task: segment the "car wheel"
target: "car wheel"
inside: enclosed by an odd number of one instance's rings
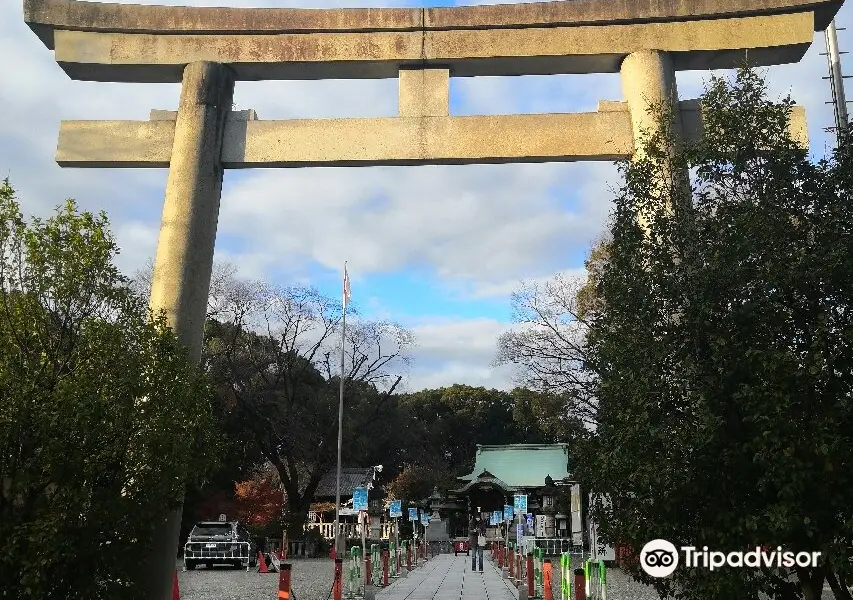
[[[185,569],[188,570],[195,570],[197,564],[193,561],[187,560],[189,561],[185,561]]]

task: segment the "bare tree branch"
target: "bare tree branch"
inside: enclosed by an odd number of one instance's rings
[[[572,414],[588,423],[594,422],[595,401],[592,396],[590,373],[584,368],[589,359],[585,347],[585,339],[589,326],[587,320],[581,317],[577,298],[585,283],[583,279],[558,275],[546,282],[527,284],[512,296],[513,315],[518,327],[501,335],[498,341],[498,350],[494,365],[515,365],[514,381],[521,386],[548,393],[564,395],[572,400]]]

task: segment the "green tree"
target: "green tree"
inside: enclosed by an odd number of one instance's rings
[[[324,474],[336,466],[340,370],[339,356],[341,323],[340,305],[313,289],[301,287],[280,288],[233,278],[219,301],[218,318],[208,320],[204,364],[226,404],[233,407],[232,414],[253,441],[262,457],[276,468],[284,493],[284,526],[289,536],[301,536],[316,489]],[[390,432],[382,412],[392,406],[391,396],[402,378],[394,372],[403,368],[414,340],[410,333],[394,324],[360,320],[353,312],[347,324],[345,413],[343,437],[343,455],[349,458],[346,466],[368,466],[386,462],[380,459]]]
[[[501,444],[521,441],[513,416],[513,400],[508,393],[493,389],[457,384],[443,388],[431,389],[401,395],[399,399],[400,417],[407,423],[407,437],[402,461],[435,469],[453,467],[455,476],[468,473],[473,466],[477,444]]]
[[[566,393],[542,392],[518,387],[509,392],[514,402],[513,419],[521,443],[545,443],[572,442],[584,428],[582,422],[573,412],[573,397]]]
[[[436,487],[443,492],[459,485],[445,463],[436,461],[433,465],[424,465],[406,464],[397,477],[392,480],[387,487],[391,498],[406,500],[412,502],[419,502],[428,498]]]
[[[609,258],[609,240],[606,236],[594,244],[584,264],[587,276],[586,280],[576,292],[576,308],[579,319],[587,319],[604,308],[602,304],[600,296],[596,293],[597,287],[602,277]]]
[[[391,414],[396,424],[397,437],[392,438],[398,448],[390,475],[400,474],[392,484],[392,492],[400,499],[419,500],[424,497],[407,496],[403,490],[427,490],[429,495],[435,486],[444,491],[462,486],[456,477],[467,474],[473,469],[477,444],[547,443],[567,440],[573,437],[580,423],[568,414],[566,398],[558,395],[517,388],[509,392],[457,384],[451,386],[399,395],[396,408]]]
[[[210,437],[210,388],[161,318],[150,319],[146,301],[133,293],[113,262],[118,249],[109,230],[106,216],[79,212],[71,199],[50,218],[25,221],[7,180],[0,185],[0,483],[0,538],[5,548],[0,556],[0,597],[20,599],[114,599],[132,597],[138,584],[126,567],[141,561],[149,538],[162,521],[163,509],[178,505],[185,485],[196,483],[207,471],[215,444]]]
[[[654,585],[663,597],[758,599],[760,591],[776,598],[820,599],[825,580],[839,599],[850,599],[850,550],[853,545],[853,403],[853,278],[853,156],[848,136],[830,158],[814,162],[789,133],[791,100],[768,101],[764,81],[752,70],[742,69],[733,81],[713,77],[701,101],[704,139],[668,155],[669,131],[646,138],[648,152],[640,159],[620,165],[625,179],[616,201],[607,261],[594,289],[600,303],[587,334],[587,364],[594,387],[597,429],[584,446],[578,474],[591,491],[609,496],[610,504],[594,506],[604,538],[639,548],[653,538],[723,551],[754,549],[757,544],[823,554],[818,568],[677,569],[672,578],[652,580],[633,567],[634,575]],[[691,190],[664,178],[663,174],[692,171]]]

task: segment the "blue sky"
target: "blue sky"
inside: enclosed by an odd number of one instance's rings
[[[406,383],[408,389],[463,383],[502,388],[512,387],[512,370],[491,368],[497,336],[512,327],[510,295],[522,281],[542,281],[560,273],[583,275],[583,259],[591,243],[602,234],[617,174],[609,163],[401,167],[228,171],[224,185],[216,260],[233,262],[243,276],[287,284],[311,284],[333,297],[340,297],[342,262],[349,260],[353,299],[363,316],[397,321],[414,331],[418,342]],[[45,215],[68,195],[88,210],[107,210],[123,250],[119,263],[130,274],[154,255],[166,176],[165,170],[62,170],[53,162],[60,119],[147,119],[150,108],[175,109],[180,86],[71,82],[21,18],[21,0],[3,0],[0,7],[0,175],[8,174],[19,191],[25,213]],[[572,76],[452,79],[451,112],[459,115],[593,111],[598,100],[622,100],[617,74]],[[397,80],[238,83],[234,97],[239,109],[255,108],[260,119],[395,116],[397,108]],[[801,63],[768,69],[773,95],[789,93],[806,108],[813,153],[820,155],[831,141],[824,129],[832,124],[826,71],[822,32]],[[212,0],[135,0],[142,3],[235,6],[450,6],[453,2]],[[708,73],[684,72],[677,75],[681,99],[697,98]],[[853,28],[853,2],[848,2],[838,16],[837,26]],[[852,31],[841,31],[841,48],[853,51]],[[853,75],[853,59],[846,59],[846,73]]]

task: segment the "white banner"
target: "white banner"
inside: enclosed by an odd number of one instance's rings
[[[541,538],[547,536],[546,531],[546,522],[547,518],[546,515],[535,515],[535,536]]]
[[[583,526],[581,516],[581,500],[580,487],[577,483],[571,486],[571,519],[570,523],[572,543],[575,545],[583,545]]]

